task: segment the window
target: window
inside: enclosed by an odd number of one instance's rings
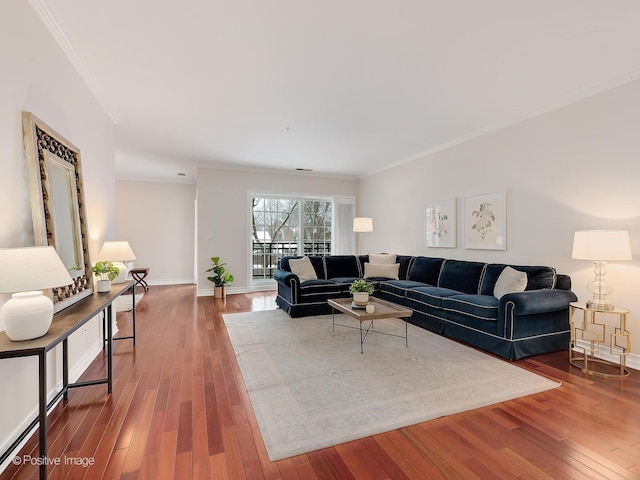
[[[267,280],[272,278],[279,259],[286,255],[323,255],[331,253],[332,225],[332,217],[333,203],[331,198],[304,198],[260,196],[251,196],[251,213],[252,281]]]

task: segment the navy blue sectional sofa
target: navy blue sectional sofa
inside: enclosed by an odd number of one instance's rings
[[[428,257],[398,255],[399,271],[398,279],[372,278],[377,290],[374,295],[414,310],[410,322],[423,328],[474,346],[511,360],[568,348],[570,337],[568,305],[577,299],[571,288],[570,276],[557,274],[552,267],[508,265],[527,274],[526,291],[507,294],[498,299],[493,294],[495,283],[506,265]],[[318,279],[301,282],[289,267],[289,260],[300,257],[282,257],[274,276],[278,285],[277,304],[292,317],[298,317],[331,313],[327,300],[331,298],[349,297],[349,283],[364,275],[364,263],[368,261],[368,255],[309,256]]]

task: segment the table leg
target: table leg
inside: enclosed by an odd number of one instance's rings
[[[132,335],[133,339],[133,345],[135,348],[136,342],[136,311],[135,302],[136,304],[135,295],[135,283],[134,283],[131,288],[132,294],[132,325],[133,331]]]
[[[46,362],[46,353],[42,351],[39,354],[39,434],[39,454],[41,461],[39,468],[39,478],[42,480],[46,480],[47,476],[47,464],[46,460],[47,454],[47,432],[48,428],[47,423],[47,409],[46,386],[47,381]]]
[[[408,322],[406,317],[405,320],[405,345],[408,349]]]
[[[113,350],[112,327],[112,314],[113,304],[109,304],[106,311],[107,317],[107,327],[108,331],[107,338],[107,377],[108,393],[112,393],[113,375]]]
[[[66,401],[68,398],[68,386],[69,382],[68,375],[68,346],[67,339],[64,339],[62,343],[63,357],[62,361],[63,365],[62,367],[63,371],[63,397]]]

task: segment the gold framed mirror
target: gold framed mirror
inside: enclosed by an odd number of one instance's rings
[[[23,112],[23,121],[24,141],[30,190],[35,246],[48,245],[54,247],[73,279],[73,284],[52,289],[51,294],[56,312],[91,294],[93,290],[93,279],[88,247],[88,236],[82,178],[80,150],[30,112]]]

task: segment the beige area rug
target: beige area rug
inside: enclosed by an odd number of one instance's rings
[[[115,311],[118,312],[132,311],[132,298],[130,294],[126,295],[122,295],[116,298],[117,299],[114,301]],[[136,293],[135,300],[136,306],[143,297],[144,293]]]
[[[368,334],[364,346],[364,354],[360,353],[359,330],[337,326],[333,333],[331,315],[292,319],[281,310],[248,313],[224,314],[224,319],[269,457],[272,461],[429,420],[438,417],[484,406],[557,387],[557,383],[513,365],[409,324],[409,348],[405,346],[404,339],[377,334]],[[404,321],[397,319],[375,321],[375,329],[404,336]],[[356,326],[357,322],[341,315],[336,315],[336,322]]]

